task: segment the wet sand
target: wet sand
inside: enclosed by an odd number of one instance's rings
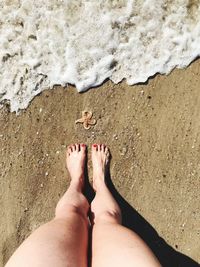
[[[17,246],[36,228],[53,217],[57,201],[67,188],[70,181],[65,169],[65,149],[68,144],[76,142],[84,142],[89,146],[93,143],[106,143],[110,148],[112,154],[111,171],[112,179],[116,189],[121,195],[135,210],[126,204],[117,196],[118,201],[123,205],[124,223],[134,229],[143,236],[161,260],[164,266],[195,266],[200,260],[200,196],[199,192],[200,184],[200,59],[184,70],[175,70],[168,76],[157,75],[145,85],[128,86],[124,83],[116,85],[108,81],[98,88],[79,95],[74,87],[62,88],[58,87],[44,92],[33,100],[27,110],[21,112],[19,116],[10,113],[7,106],[0,110],[0,168],[0,233],[1,237],[0,250],[0,266],[4,265]],[[91,110],[97,120],[97,124],[89,130],[85,130],[81,124],[75,124],[75,120],[81,117],[81,112],[86,109]],[[88,173],[91,180],[92,175],[89,149]],[[166,241],[161,240],[159,236]]]

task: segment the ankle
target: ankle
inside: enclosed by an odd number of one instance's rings
[[[93,184],[96,185],[94,186],[98,188],[99,187],[103,187],[101,186],[105,187],[106,186],[105,179],[105,175],[101,174],[103,175],[97,175],[99,176],[95,175],[93,177]]]
[[[78,189],[79,192],[80,188],[81,190],[84,184],[84,178],[82,174],[81,176],[73,177],[73,179],[71,179],[70,186],[71,187],[76,188],[74,189]]]

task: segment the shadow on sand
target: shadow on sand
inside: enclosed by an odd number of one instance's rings
[[[114,186],[111,179],[110,173],[107,173],[106,182],[109,189],[117,202],[121,208],[123,221],[123,225],[137,233],[146,243],[151,249],[154,253],[160,262],[163,267],[199,267],[200,265],[192,259],[185,255],[175,250],[165,242],[165,240],[159,236],[155,229],[131,206],[118,192]],[[91,202],[94,196],[94,192],[91,187],[87,180],[86,185],[87,189],[85,193],[89,201]],[[88,177],[86,173],[86,177]]]

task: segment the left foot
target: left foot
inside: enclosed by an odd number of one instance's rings
[[[83,186],[84,180],[84,171],[86,155],[86,145],[84,144],[73,144],[68,146],[66,154],[67,154],[66,158],[66,162],[67,168],[71,177],[73,183],[74,182],[80,184],[81,182],[81,187]]]

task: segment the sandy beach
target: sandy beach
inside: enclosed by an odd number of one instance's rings
[[[121,196],[115,191],[115,195],[122,208],[124,216],[124,224],[138,232],[151,247],[164,266],[197,266],[200,261],[200,196],[199,191],[200,183],[200,59],[184,70],[175,70],[168,76],[157,75],[146,84],[134,86],[128,86],[125,82],[115,85],[109,81],[98,88],[79,95],[74,87],[63,88],[59,87],[45,91],[33,100],[27,110],[23,111],[18,115],[9,112],[9,107],[5,105],[0,111],[0,163],[1,169],[0,176],[0,233],[1,237],[0,250],[0,266],[4,266],[8,259],[21,242],[36,228],[53,217],[56,204],[68,186],[69,178],[65,168],[65,149],[68,144],[76,142],[85,142],[89,147],[88,175],[91,181],[92,175],[90,156],[90,147],[92,143],[106,143],[110,148],[112,154],[111,175],[114,186]],[[80,118],[82,110],[91,110],[98,124],[86,131],[81,124],[75,124],[76,120]]]

